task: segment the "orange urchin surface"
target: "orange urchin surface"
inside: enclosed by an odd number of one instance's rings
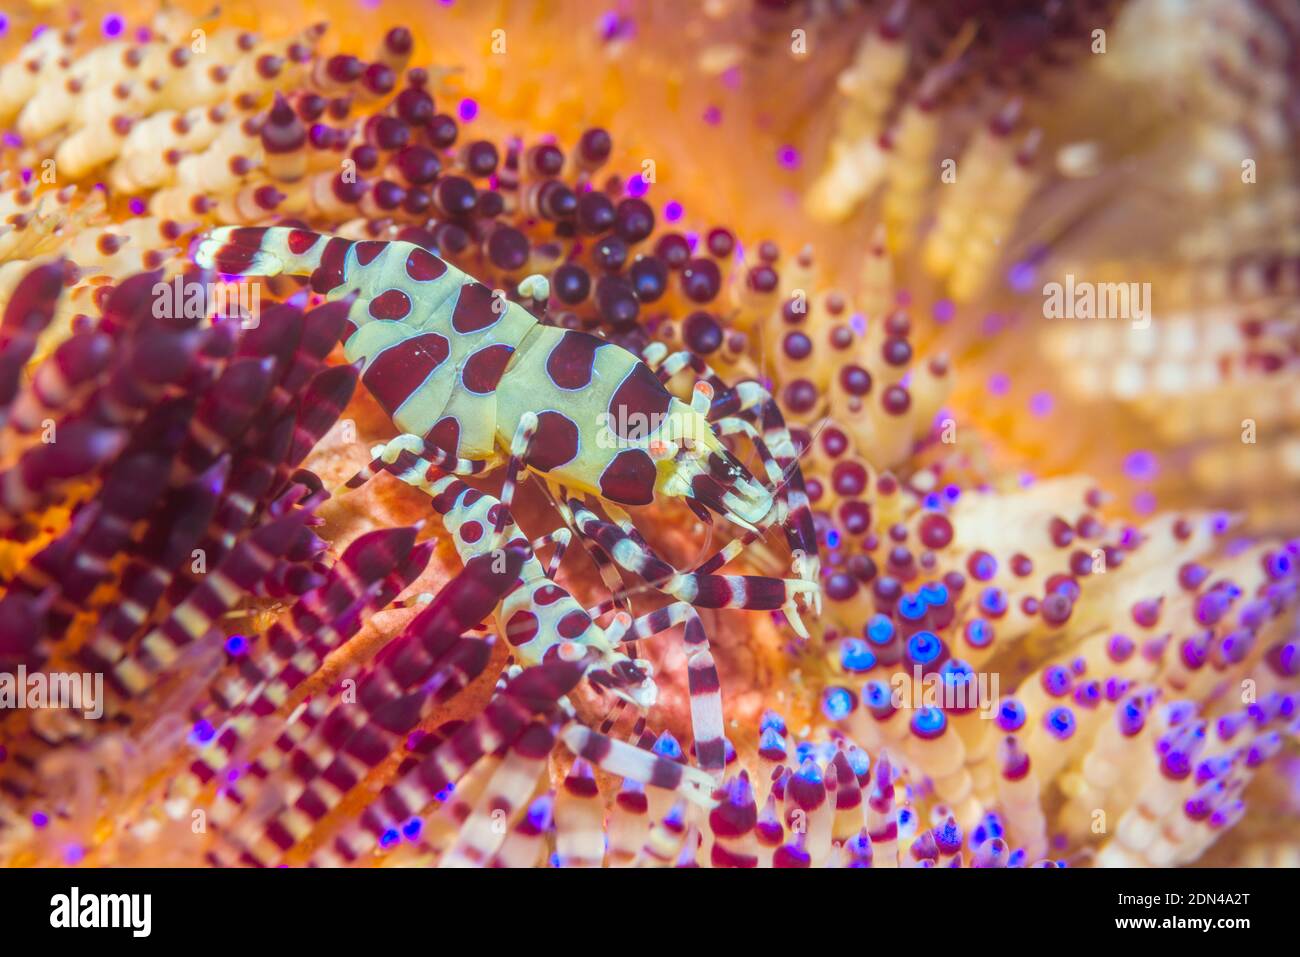
[[[767,866],[1280,864],[1292,860],[1297,676],[1294,424],[1296,207],[1288,176],[1286,74],[1300,25],[1268,4],[1212,4],[1213,31],[1179,28],[1150,0],[1069,8],[1027,2],[1017,23],[951,3],[871,10],[740,0],[705,5],[472,4],[300,2],[286,5],[19,4],[0,29],[0,860],[9,864]],[[664,355],[688,356],[651,393],[701,405],[728,457],[660,432],[653,501],[625,508],[593,472],[571,521],[549,462],[551,434],[527,449],[509,511],[519,535],[479,555],[476,507],[512,495],[506,463],[528,399],[574,421],[580,447],[601,437],[582,388],[550,403],[549,366],[520,339],[486,389],[466,372],[474,280],[535,340],[557,330],[653,382]],[[447,279],[450,298],[409,295],[382,258],[394,249]],[[742,487],[742,470],[773,504],[751,535],[719,496]],[[447,475],[475,426],[488,426],[497,458],[456,485]],[[400,457],[380,451],[432,396],[440,419]],[[1230,78],[1249,60],[1259,84],[1205,84],[1178,63],[1213,62]],[[449,399],[438,392],[433,334],[459,362]],[[522,578],[568,534],[552,584]],[[667,479],[694,455],[713,471],[684,490]],[[1132,39],[1157,45],[1168,70],[1155,78]],[[659,634],[619,643],[630,617]],[[1230,134],[1237,120],[1259,132],[1249,151]],[[530,588],[524,630],[506,609]],[[546,617],[562,593],[580,618]],[[192,313],[172,290],[202,291]]]

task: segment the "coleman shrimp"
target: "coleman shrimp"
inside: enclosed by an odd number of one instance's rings
[[[765,443],[775,405],[761,388],[728,390],[713,374],[697,382],[689,404],[672,395],[663,383],[684,365],[680,357],[657,354],[660,373],[625,349],[596,336],[541,323],[521,305],[479,283],[419,245],[400,241],[353,241],[288,227],[226,227],[213,230],[195,249],[199,266],[238,276],[306,275],[313,291],[331,301],[350,299],[349,326],[345,331],[346,357],[364,364],[362,380],[404,434],[377,450],[372,472],[393,464],[402,453],[415,454],[450,475],[476,475],[501,466],[527,415],[536,417],[520,461],[567,500],[570,490],[595,495],[617,523],[571,522],[583,540],[605,532],[614,562],[698,606],[784,611],[795,630],[805,634],[794,597],[819,606],[817,543],[801,481],[780,481],[781,474],[798,472],[797,458],[778,454],[789,442],[782,423],[774,426],[785,442]],[[622,507],[648,505],[658,497],[681,498],[704,521],[712,511],[744,530],[751,539],[778,522],[785,527],[799,578],[785,580],[756,576],[712,576],[704,583],[718,588],[691,590],[683,576],[645,547]],[[771,486],[759,482],[719,439],[720,431],[749,434],[765,463]],[[545,297],[545,280],[533,276],[520,285],[523,294]],[[738,552],[734,544],[704,565],[715,567]],[[711,415],[731,424],[724,431],[710,421]]]

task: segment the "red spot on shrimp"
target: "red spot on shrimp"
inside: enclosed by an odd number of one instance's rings
[[[219,248],[213,258],[213,265],[220,272],[230,274],[241,274],[251,265],[254,257],[260,250],[266,231],[266,227],[241,227],[230,230],[228,241]]]
[[[228,236],[229,242],[234,245],[251,248],[256,248],[260,247],[267,231],[267,227],[239,227],[231,230]]]
[[[257,250],[228,244],[220,247],[213,257],[213,267],[221,273],[232,275],[241,275],[252,265]]]
[[[448,356],[450,351],[448,339],[438,333],[425,333],[404,340],[384,350],[370,360],[363,375],[363,383],[390,415],[394,414],[409,397]]]
[[[477,521],[469,521],[462,524],[459,530],[459,534],[462,540],[468,543],[473,543],[478,541],[483,535],[483,527],[481,523]]]
[[[383,252],[387,244],[381,241],[363,241],[356,244],[356,253],[357,261],[360,266],[367,266]]]
[[[426,282],[435,280],[444,275],[448,267],[442,260],[422,248],[416,248],[411,252],[406,261],[405,268],[408,276],[418,282]]]
[[[470,282],[462,286],[452,318],[452,326],[458,332],[466,334],[486,329],[496,323],[504,312],[504,302],[498,302],[492,291],[480,283]]]
[[[557,624],[556,631],[561,637],[567,640],[575,639],[582,635],[591,625],[591,618],[583,611],[575,610],[564,615]]]
[[[320,238],[320,234],[300,229],[290,230],[287,240],[288,249],[295,255],[303,255],[313,247]]]
[[[653,500],[656,469],[653,461],[647,453],[639,449],[628,449],[619,453],[601,475],[599,485],[603,496],[619,504],[638,505],[648,504]]]
[[[648,366],[638,362],[623,381],[611,400],[609,408],[612,430],[623,439],[642,439],[661,425],[671,402],[671,396],[659,382]]]
[[[370,301],[368,308],[369,313],[373,318],[381,320],[399,320],[405,318],[411,311],[411,300],[405,293],[397,289],[389,289]]]
[[[607,342],[589,334],[568,330],[553,348],[547,360],[547,372],[553,383],[561,389],[576,390],[589,386],[592,380],[596,351]]]
[[[468,358],[462,370],[462,381],[468,391],[475,394],[488,394],[495,390],[514,351],[512,347],[501,344],[495,344],[479,350]]]
[[[517,646],[524,644],[535,638],[539,630],[539,624],[538,617],[532,612],[521,610],[515,612],[510,618],[506,626],[506,638],[512,645]]]
[[[539,472],[546,472],[566,464],[576,458],[579,450],[579,429],[571,419],[562,413],[547,410],[538,414],[538,426],[528,456],[528,465]]]
[[[445,515],[451,512],[456,506],[457,501],[466,488],[463,483],[456,481],[433,498],[432,503],[435,510],[441,515]]]
[[[425,436],[425,442],[453,455],[458,455],[461,430],[459,421],[454,417],[448,416],[438,421]]]
[[[533,600],[535,604],[542,606],[550,605],[561,598],[566,594],[562,589],[555,585],[547,584],[536,589],[533,594]]]
[[[309,282],[313,291],[319,294],[325,294],[343,284],[346,274],[346,256],[352,244],[350,241],[335,237],[330,239],[327,243],[318,267],[311,275]]]

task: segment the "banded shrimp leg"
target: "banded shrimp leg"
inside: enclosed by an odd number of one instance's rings
[[[720,682],[705,628],[692,602],[679,599],[680,600],[635,619],[625,631],[621,640],[624,647],[635,648],[637,641],[650,639],[678,626],[683,627],[683,640],[687,655],[687,673],[693,736],[699,765],[710,772],[721,772],[725,763],[725,745]],[[535,436],[536,417],[528,414],[521,422],[514,439],[494,528],[494,541],[499,544],[504,536],[504,525],[509,517],[524,459]],[[573,514],[581,536],[618,561],[622,544],[611,548],[597,538],[585,534],[588,513]],[[607,608],[603,602],[585,612],[591,620]],[[571,499],[568,504],[571,511],[576,501]]]
[[[611,563],[645,581],[651,588],[698,607],[761,610],[784,610],[794,629],[805,638],[808,634],[799,617],[793,596],[808,593],[819,599],[820,583],[803,578],[783,579],[766,576],[722,575],[679,570],[655,551],[638,532],[630,517],[620,506],[606,500],[582,502],[557,483],[554,488],[543,478],[564,519],[590,553],[606,585],[613,593],[612,600],[620,607],[626,607],[623,592],[610,568]],[[537,421],[534,413],[528,413],[520,420],[506,482],[511,491],[528,455]],[[694,410],[703,413],[713,393],[708,385],[696,389],[692,402]],[[603,510],[612,520],[601,518],[593,509]],[[714,558],[712,568],[721,565]]]
[[[609,626],[601,626],[566,590],[557,585],[530,550],[518,578],[518,584],[497,608],[497,621],[518,660],[531,666],[552,657],[575,658],[594,650],[597,656],[585,673],[597,690],[610,690],[646,709],[656,700],[647,661],[629,659],[623,651],[624,643],[650,639],[681,624],[687,650],[693,731],[701,764],[720,771],[725,750],[720,687],[704,627],[690,602],[679,601],[635,619],[620,611]],[[503,542],[510,546],[527,543],[511,514],[518,483],[511,477],[519,475],[537,420],[529,414],[521,422],[511,445],[511,459],[500,500],[467,485],[455,476],[441,475],[433,464],[408,451],[390,469],[398,479],[428,493],[463,562],[495,555]]]
[[[820,584],[802,579],[782,579],[764,576],[706,574],[680,571],[650,548],[638,534],[610,521],[603,520],[578,499],[571,497],[564,503],[573,517],[573,528],[580,538],[592,542],[619,567],[641,578],[658,591],[700,608],[736,608],[754,610],[785,610],[796,630],[806,637],[807,633],[794,610],[794,594],[819,594]],[[420,440],[411,435],[411,442],[396,456],[378,456],[385,468],[407,483],[421,487],[428,484],[430,475],[441,472],[438,462],[423,457],[415,450]],[[531,413],[522,417],[513,442],[510,468],[516,475],[525,464],[537,418]],[[349,488],[364,483],[365,477],[348,481]],[[498,519],[493,517],[494,541],[502,536],[496,529]],[[632,523],[625,513],[618,512],[629,527]],[[516,482],[509,481],[509,491],[512,497]],[[394,449],[396,443],[390,443],[384,449]]]
[[[712,389],[707,419],[723,434],[743,434],[750,439],[764,465],[778,509],[776,519],[783,525],[796,565],[796,573],[805,581],[819,582],[820,560],[811,507],[799,463],[800,454],[772,394],[757,381],[747,380],[730,387],[703,358],[687,350],[670,353],[666,344],[655,342],[643,349],[643,358],[665,384],[687,368]],[[821,612],[821,597],[819,589],[811,600],[814,612]],[[707,562],[704,567],[721,567]]]

